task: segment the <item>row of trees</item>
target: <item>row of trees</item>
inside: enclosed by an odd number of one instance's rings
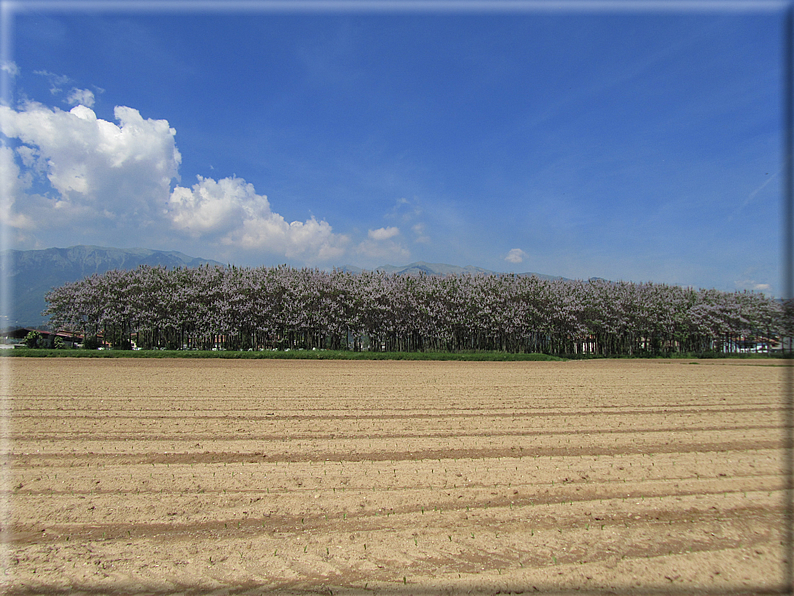
[[[129,347],[133,337],[141,348],[195,349],[359,349],[368,342],[370,349],[392,351],[459,350],[493,350],[563,354],[588,353],[605,355],[733,350],[749,339],[792,336],[791,317],[785,315],[784,304],[758,293],[699,290],[661,284],[595,281],[544,280],[533,276],[402,276],[377,272],[353,273],[284,267],[250,268],[208,266],[171,269],[143,266],[131,271],[114,270],[53,289],[46,297],[51,326],[111,342],[116,347]]]

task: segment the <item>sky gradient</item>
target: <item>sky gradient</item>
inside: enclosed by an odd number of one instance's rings
[[[240,265],[356,266],[400,265],[419,260],[505,271],[666,283],[781,294],[782,5],[758,4],[763,9],[639,10],[630,2],[624,10],[477,10],[327,10],[286,11],[266,10],[51,10],[44,4],[13,15],[13,42],[2,66],[9,93],[0,115],[4,144],[0,158],[8,242],[14,248],[29,249],[80,244],[172,250]]]

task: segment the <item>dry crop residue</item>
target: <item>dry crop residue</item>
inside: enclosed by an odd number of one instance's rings
[[[5,489],[11,505],[6,535],[4,589],[10,594],[294,593],[409,594],[474,592],[637,593],[770,593],[782,588],[783,397],[781,361],[718,361],[457,362],[8,359]]]

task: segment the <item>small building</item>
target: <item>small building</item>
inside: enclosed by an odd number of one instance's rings
[[[67,331],[56,331],[44,330],[27,327],[19,327],[6,332],[4,337],[6,344],[23,346],[28,334],[32,332],[37,332],[42,338],[42,347],[49,348],[53,348],[56,337],[60,337],[63,341],[63,345],[68,348],[81,347],[85,338],[80,334],[71,333]]]

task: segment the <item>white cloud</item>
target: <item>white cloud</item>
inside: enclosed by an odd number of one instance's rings
[[[50,92],[54,95],[62,92],[62,87],[72,82],[71,78],[65,75],[60,75],[44,70],[40,70],[38,71],[34,71],[35,74],[43,76],[49,80],[50,84]]]
[[[282,254],[290,258],[298,257],[310,261],[326,261],[342,255],[349,240],[347,236],[334,234],[329,223],[312,218],[305,222],[295,221],[289,224],[280,214],[272,212],[266,196],[256,194],[253,185],[240,178],[225,178],[219,181],[198,176],[198,183],[189,188],[177,186],[171,194],[169,205],[169,214],[173,227],[195,238],[204,237],[214,240],[224,245],[250,250],[257,249]]]
[[[385,214],[386,219],[397,220],[402,226],[410,228],[414,235],[413,242],[421,244],[427,244],[431,242],[431,239],[427,233],[427,225],[424,220],[429,216],[421,206],[417,197],[410,200],[402,196],[396,200],[391,210]],[[450,222],[446,213],[436,213],[435,217],[430,213],[431,219],[435,219],[437,224],[440,223],[442,228],[448,225]]]
[[[170,217],[175,228],[185,231],[195,238],[205,234],[224,234],[241,226],[247,216],[254,217],[262,213],[269,213],[270,209],[267,197],[256,195],[253,186],[238,178],[224,178],[220,182],[198,176],[198,183],[189,188],[178,186],[172,192],[169,199]]]
[[[0,129],[6,136],[20,140],[24,145],[18,148],[17,152],[23,164],[48,181],[56,195],[25,205],[26,212],[42,229],[65,226],[78,222],[83,226],[112,221],[118,226],[140,227],[148,225],[158,218],[169,195],[171,180],[176,177],[181,159],[174,140],[175,130],[164,120],[144,119],[136,109],[116,106],[114,113],[119,125],[98,118],[90,108],[80,105],[67,112],[30,102],[20,112],[0,105]]]
[[[426,225],[423,223],[417,223],[411,228],[416,236],[415,241],[418,243],[430,243],[430,238],[426,234]]]
[[[368,237],[373,240],[380,241],[388,239],[398,235],[400,230],[396,227],[387,227],[385,228],[381,228],[374,230],[368,230]]]
[[[2,61],[0,64],[0,71],[8,73],[10,76],[14,77],[19,75],[19,69],[15,62],[11,61]]]
[[[749,290],[761,292],[770,292],[772,288],[771,284],[767,283],[759,282],[753,279],[745,279],[734,282],[738,290]]]
[[[510,250],[505,258],[505,261],[516,264],[522,263],[525,258],[528,257],[528,254],[519,248],[515,248]]]
[[[355,251],[367,259],[393,259],[406,260],[410,258],[410,251],[400,243],[392,241],[382,242],[374,241],[369,239],[360,243]]]
[[[0,222],[5,225],[22,230],[26,230],[32,228],[32,222],[23,214],[16,213],[15,204],[16,197],[20,196],[24,190],[30,186],[30,176],[21,176],[19,168],[15,161],[13,149],[6,147],[0,147]]]
[[[240,178],[213,179],[200,177],[191,188],[171,184],[177,180],[181,157],[175,142],[176,132],[166,120],[145,119],[132,107],[115,107],[116,124],[102,119],[87,105],[77,105],[68,112],[31,102],[16,110],[0,105],[0,132],[21,143],[15,150],[5,147],[0,157],[4,203],[0,217],[18,234],[29,233],[29,243],[36,242],[36,234],[50,240],[57,231],[68,242],[86,241],[99,243],[144,245],[177,234],[204,246],[246,251],[264,251],[311,263],[335,260],[345,253],[350,238],[333,232],[330,223],[316,219],[288,222],[272,209],[266,196],[257,194],[253,186]],[[91,102],[94,95],[90,91],[74,89],[70,99]],[[400,230],[374,230],[375,237],[388,239]]]
[[[272,252],[283,254],[289,258],[300,258],[310,263],[319,261],[323,262],[333,260],[343,255],[349,242],[349,236],[332,233],[332,227],[325,220],[317,221],[313,216],[305,222],[295,221],[288,224],[282,216],[272,212],[269,217],[246,220],[244,224],[239,242],[243,248],[267,248]],[[226,237],[225,244],[235,244],[235,239]]]
[[[29,174],[34,173],[40,177],[46,177],[47,168],[48,168],[47,160],[42,158],[40,153],[36,148],[25,145],[21,145],[15,149],[16,153],[19,157],[25,167],[29,170]]]
[[[394,239],[399,236],[400,230],[396,227],[389,227],[373,230],[368,230],[368,238],[359,244],[355,250],[358,254],[368,259],[399,259],[401,260],[410,258],[410,251],[401,243]]]
[[[82,89],[72,88],[64,102],[72,106],[81,105],[91,108],[94,106],[95,101],[95,97],[93,92],[87,89]]]
[[[416,198],[410,201],[406,198],[402,197],[396,200],[394,205],[390,211],[386,214],[386,217],[392,219],[397,219],[402,223],[406,224],[420,216],[423,212]]]

